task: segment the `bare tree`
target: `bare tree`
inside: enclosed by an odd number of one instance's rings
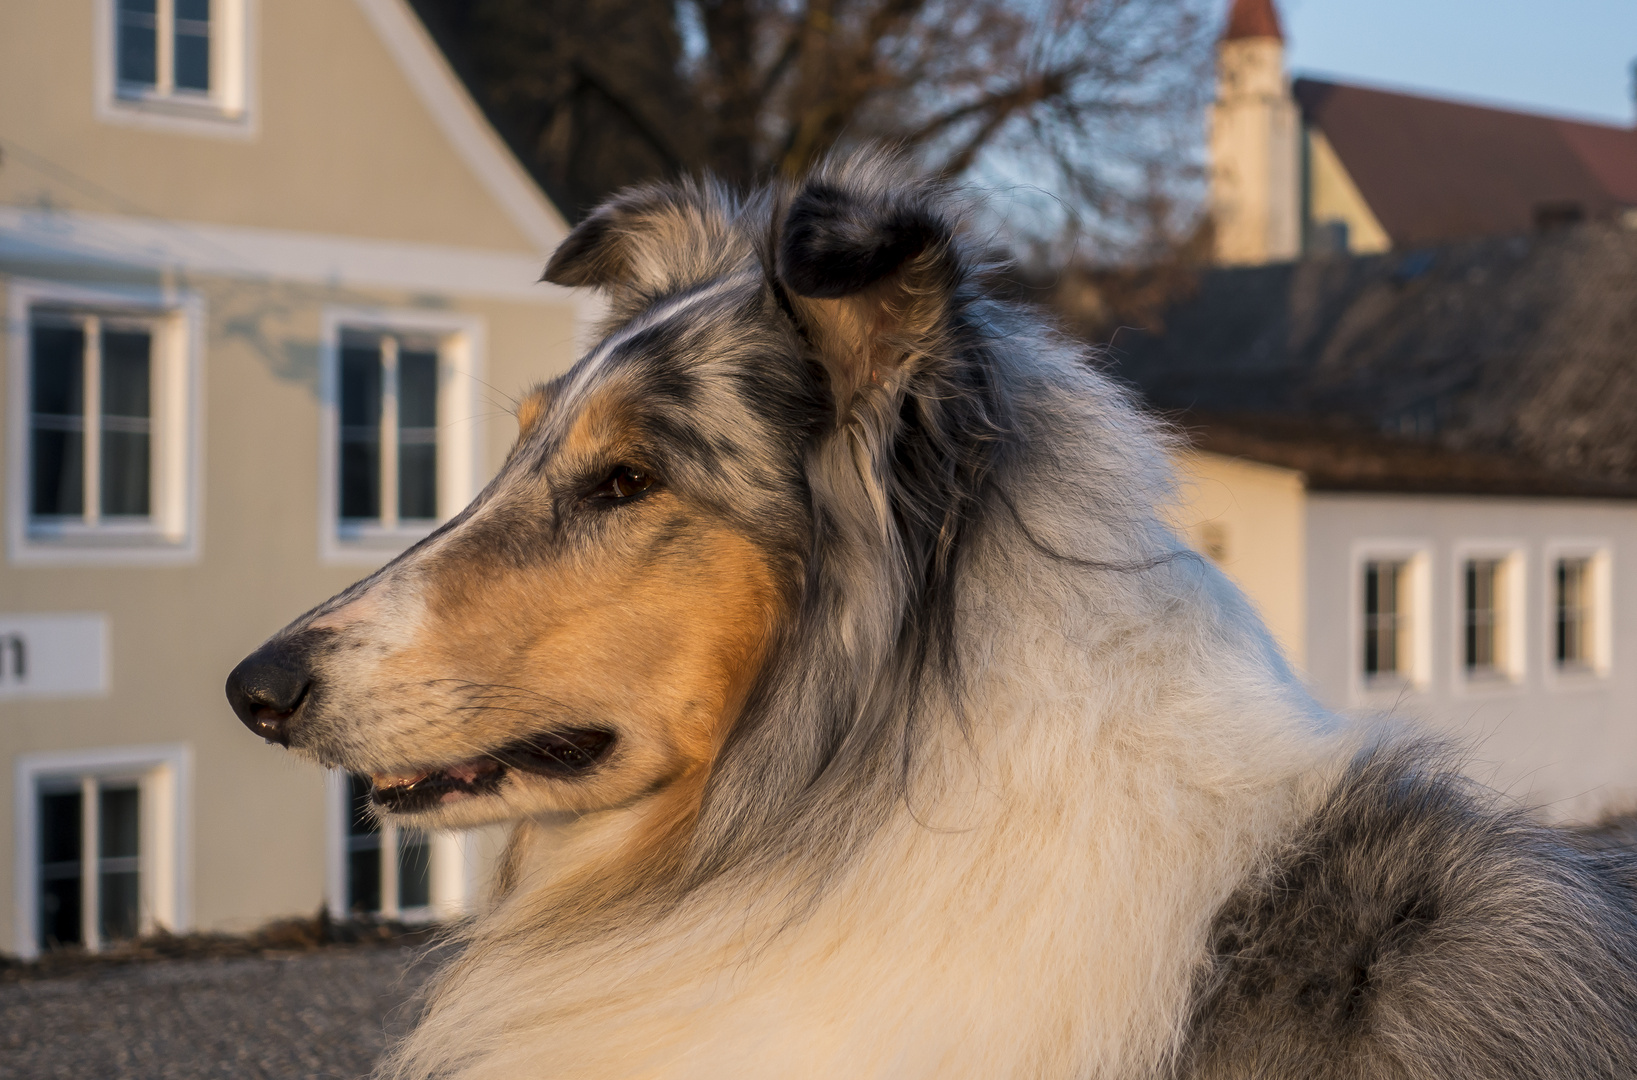
[[[1112,249],[1135,254],[1156,235],[1150,216],[1156,199],[1185,218],[1197,187],[1201,106],[1207,89],[1214,0],[414,0],[423,17],[514,147],[568,212],[578,215],[614,188],[651,176],[708,170],[736,182],[775,172],[796,174],[833,149],[872,139],[899,143],[933,169],[955,176],[974,174],[1023,200],[1037,239],[1085,230]]]

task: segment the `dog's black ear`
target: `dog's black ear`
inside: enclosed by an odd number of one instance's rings
[[[541,280],[565,286],[590,286],[606,291],[615,321],[621,320],[658,296],[719,275],[755,256],[747,240],[731,227],[732,200],[715,185],[708,183],[645,184],[617,193],[574,228],[550,258]]]
[[[955,234],[940,189],[908,174],[898,162],[862,159],[820,171],[800,187],[786,208],[777,240],[777,273],[799,321],[818,348],[839,407],[844,409],[859,387],[883,383],[915,357],[935,352],[960,270]]]
[[[834,299],[853,295],[891,275],[929,248],[948,241],[948,229],[920,199],[871,205],[856,194],[821,180],[805,186],[792,202],[786,214],[778,255],[780,276],[789,290],[803,297]]]

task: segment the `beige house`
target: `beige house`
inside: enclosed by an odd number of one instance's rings
[[[481,117],[403,0],[68,0],[0,5],[0,310],[4,311],[3,559],[0,568],[0,820],[0,949],[29,956],[44,945],[103,942],[149,928],[238,928],[320,907],[411,916],[459,907],[472,892],[482,854],[471,838],[383,835],[351,812],[349,785],[247,736],[221,698],[226,671],[268,633],[399,551],[473,496],[515,435],[508,394],[569,365],[582,319],[575,296],[535,280],[566,226]]]

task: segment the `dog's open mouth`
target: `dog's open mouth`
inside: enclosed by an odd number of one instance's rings
[[[586,774],[606,757],[616,737],[608,730],[586,728],[550,732],[511,742],[489,753],[440,769],[422,769],[372,774],[372,801],[385,811],[402,813],[426,810],[442,804],[495,793],[509,770],[570,780]]]

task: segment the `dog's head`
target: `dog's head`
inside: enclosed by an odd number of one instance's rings
[[[768,672],[801,634],[802,613],[824,609],[840,682],[892,649],[891,611],[877,618],[861,609],[887,604],[866,563],[926,563],[942,532],[938,508],[897,505],[890,472],[924,467],[893,440],[910,412],[905,386],[940,353],[963,270],[955,228],[934,188],[871,163],[829,167],[799,187],[741,201],[709,185],[651,186],[621,195],[579,224],[553,257],[544,276],[555,283],[604,289],[612,312],[602,340],[567,373],[527,394],[518,413],[520,436],[498,475],[460,515],[386,567],[290,624],[239,665],[227,682],[235,712],[255,733],[327,765],[373,776],[376,806],[422,825],[458,826],[558,811],[594,811],[685,790],[694,805],[748,704],[769,698]],[[814,562],[823,558],[861,581],[853,599],[822,586]],[[944,498],[934,476],[924,485],[929,503]],[[836,736],[812,733],[795,741],[814,746]],[[904,540],[906,528],[926,533],[927,544]]]

